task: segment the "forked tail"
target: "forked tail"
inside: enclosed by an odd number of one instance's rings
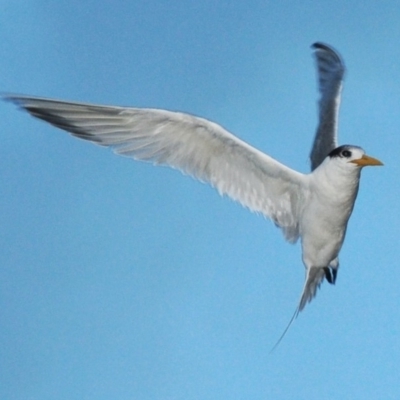
[[[270,354],[275,350],[283,339],[290,327],[293,322],[297,317],[299,313],[303,310],[307,303],[311,301],[315,297],[316,293],[322,282],[327,273],[324,268],[311,267],[311,268],[307,270],[307,274],[305,283],[303,289],[299,304],[292,316],[289,322],[281,335],[275,344],[270,351]]]
[[[290,320],[283,332],[275,344],[271,349],[269,353],[270,354],[275,350],[283,339],[290,327],[292,323],[297,317],[299,313],[300,312],[299,307],[297,307]]]

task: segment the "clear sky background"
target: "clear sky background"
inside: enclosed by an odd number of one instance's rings
[[[0,246],[0,399],[62,400],[81,399],[187,400],[242,399],[400,399],[400,319],[400,212],[400,7],[398,1],[151,1],[87,1],[1,0],[0,5],[0,91],[12,92],[103,104],[154,107],[185,111],[214,120],[246,141],[293,168],[306,173],[309,169],[308,156],[317,121],[317,93],[315,67],[309,46],[316,41],[328,42],[341,52],[348,69],[341,107],[339,143],[357,144],[386,164],[384,168],[367,168],[363,171],[360,192],[341,254],[341,265],[336,286],[324,283],[316,299],[299,316],[276,352],[268,354],[296,308],[305,277],[300,245],[290,246],[272,223],[176,171],[118,157],[110,151],[76,139],[15,109],[11,104],[0,104]]]

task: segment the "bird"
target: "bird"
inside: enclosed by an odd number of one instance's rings
[[[286,240],[291,244],[301,240],[302,258],[305,269],[305,282],[295,313],[278,342],[282,339],[293,320],[315,296],[324,279],[331,284],[335,283],[339,267],[339,253],[346,235],[347,225],[357,197],[361,170],[366,166],[379,166],[384,164],[380,160],[367,155],[361,147],[353,145],[338,145],[337,140],[338,115],[345,68],[342,58],[334,48],[321,42],[311,45],[316,62],[319,94],[319,119],[310,155],[311,170],[308,174],[296,171],[250,145],[215,122],[186,113],[161,109],[109,106],[65,101],[25,95],[5,94],[2,99],[13,103],[31,115],[67,132],[78,138],[112,148],[117,154],[157,165],[167,165],[210,185],[222,195],[228,196],[254,212],[261,213],[281,229]]]

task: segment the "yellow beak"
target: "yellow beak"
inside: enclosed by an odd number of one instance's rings
[[[365,155],[364,155],[360,158],[355,160],[349,161],[361,167],[368,166],[380,166],[384,165],[381,161],[375,158]]]

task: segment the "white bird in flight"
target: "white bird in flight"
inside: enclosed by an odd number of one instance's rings
[[[357,195],[362,167],[384,165],[378,160],[366,155],[361,147],[350,145],[337,146],[337,124],[342,84],[345,67],[338,53],[326,44],[314,43],[313,47],[317,66],[320,97],[319,104],[319,122],[310,156],[312,173],[304,174],[293,170],[244,142],[217,124],[206,119],[183,113],[159,109],[104,106],[17,95],[6,95],[5,99],[14,103],[34,116],[70,133],[75,136],[103,146],[110,146],[118,154],[175,168],[216,188],[221,195],[227,195],[252,211],[261,213],[281,228],[287,241],[294,244],[300,237],[302,246],[302,257],[306,272],[305,284],[296,311],[278,342],[282,339],[293,320],[315,296],[324,278],[331,284],[335,283],[339,266],[338,256],[344,240],[347,226]]]

